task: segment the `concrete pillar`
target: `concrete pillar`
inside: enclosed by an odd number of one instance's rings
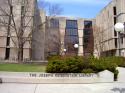
[[[117,14],[120,14],[120,13],[125,13],[125,0],[116,0],[116,8],[117,8]],[[122,14],[118,17],[118,22],[122,22],[123,23],[125,22],[125,14]],[[123,38],[123,44],[120,42],[120,49],[124,49],[125,48],[125,38]],[[116,52],[116,55],[118,54],[118,52]],[[117,50],[117,51],[119,51]],[[125,32],[124,32],[125,33]],[[121,38],[122,39],[122,38]],[[122,51],[122,50],[121,50]],[[121,54],[122,54],[122,53]],[[121,55],[122,56],[122,55]]]
[[[83,56],[83,30],[84,26],[83,28],[84,24],[84,23],[83,19],[78,19],[78,31],[79,43],[78,54],[79,56]]]
[[[64,18],[60,18],[59,20],[59,24],[60,28],[59,26],[60,34],[61,46],[60,54],[63,55],[64,53],[64,51],[63,51],[65,48],[64,43],[65,37],[65,33],[66,23],[66,19]]]

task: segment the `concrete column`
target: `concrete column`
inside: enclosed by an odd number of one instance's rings
[[[116,8],[117,8],[117,14],[120,14],[120,13],[125,13],[125,0],[116,0]],[[123,23],[125,22],[125,14],[122,14],[118,17],[118,22],[122,22]],[[120,49],[122,49],[125,48],[125,38],[123,38],[123,44],[120,42]],[[116,52],[116,55],[119,54]],[[121,54],[123,54],[121,53]],[[122,39],[122,38],[121,38]],[[117,50],[118,51],[118,50]],[[122,56],[122,55],[121,56]]]
[[[66,19],[64,18],[60,18],[59,20],[59,24],[60,28],[59,26],[60,34],[61,46],[60,54],[63,55],[64,53],[64,51],[63,51],[65,48],[64,43],[65,37],[65,33],[66,23]]]
[[[116,0],[116,2],[117,14],[124,13],[125,13],[125,0]],[[121,14],[118,18],[118,21],[121,22],[125,22],[125,14],[124,14],[122,16]]]
[[[79,43],[78,54],[79,56],[83,56],[83,29],[84,23],[83,19],[78,19],[78,31]]]

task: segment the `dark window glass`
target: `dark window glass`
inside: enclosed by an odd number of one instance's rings
[[[113,11],[114,15],[117,15],[116,7],[113,7]],[[117,19],[118,18],[114,17],[114,26],[117,22]],[[117,33],[114,29],[114,36],[117,36]]]
[[[114,19],[114,24],[118,23],[116,22],[117,20],[115,16]]]
[[[124,33],[125,31],[125,21],[124,23]]]
[[[92,22],[91,20],[86,20],[85,19],[84,24],[83,34],[84,32],[83,36],[84,34],[83,39],[83,46],[84,52],[84,56],[90,56],[93,52],[93,45],[94,47],[93,43],[94,43],[93,39],[93,35]]]
[[[10,44],[10,37],[7,37],[7,46],[11,45]]]
[[[5,59],[9,59],[10,53],[10,48],[6,48],[6,54]]]
[[[65,41],[65,42],[74,44],[78,44],[78,37],[76,36],[66,36]]]
[[[21,6],[21,23],[22,29],[25,24],[25,17],[24,19],[25,15],[25,7],[23,6]]]
[[[21,15],[24,15],[25,11],[25,7],[23,6],[21,6]]]
[[[69,54],[71,54],[74,53],[72,54],[77,53],[78,50],[74,48],[74,44],[78,44],[79,43],[78,36],[78,31],[77,20],[67,20],[66,23],[66,28],[65,32],[66,30],[65,35],[65,47],[68,51],[66,52]]]
[[[66,35],[70,35],[77,36],[78,34],[78,30],[76,29],[66,29]]]
[[[91,33],[91,29],[84,29],[84,35],[90,35]]]
[[[92,21],[84,21],[84,28],[92,28]]]
[[[117,15],[117,12],[116,7],[113,7],[114,16],[115,15]]]
[[[85,37],[84,39],[84,43],[88,43],[89,41],[89,37]]]
[[[59,20],[57,19],[51,19],[50,22],[50,27],[53,28],[59,28]]]
[[[10,12],[12,15],[13,10],[13,6],[10,6]]]
[[[117,36],[117,33],[114,29],[114,36]]]
[[[78,28],[77,24],[77,20],[67,20],[66,23],[66,28]]]
[[[123,44],[123,36],[121,39],[121,44]]]
[[[115,46],[117,49],[117,39],[115,37]]]

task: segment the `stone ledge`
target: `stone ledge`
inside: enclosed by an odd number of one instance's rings
[[[23,63],[34,63],[43,64],[47,64],[49,62],[46,60],[40,60],[38,61],[33,60],[29,61],[23,61]],[[0,63],[20,63],[18,61],[12,60],[0,60]]]
[[[0,83],[2,83],[2,78],[0,78]]]
[[[99,83],[114,82],[113,78],[113,74],[110,72],[104,71],[102,72],[97,74],[91,73],[91,74],[75,73],[49,73],[28,72],[22,73],[24,72],[0,72],[0,77],[2,78],[2,82],[5,83],[33,83],[48,84],[79,84],[94,83]],[[101,74],[103,73],[104,76],[106,72],[106,75],[108,75],[108,77],[103,76],[105,77],[103,77]]]

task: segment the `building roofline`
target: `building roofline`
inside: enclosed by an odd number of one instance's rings
[[[101,9],[97,15],[96,14],[95,18],[101,14],[106,8],[112,4],[115,0],[113,0],[109,2],[105,7]]]
[[[84,18],[78,17],[74,17],[70,16],[72,17],[68,16],[55,16],[52,18],[62,18],[74,20],[82,19],[85,20],[92,20],[96,18]],[[50,17],[50,16],[46,16],[49,17]],[[53,16],[51,16],[51,17],[52,17]]]

